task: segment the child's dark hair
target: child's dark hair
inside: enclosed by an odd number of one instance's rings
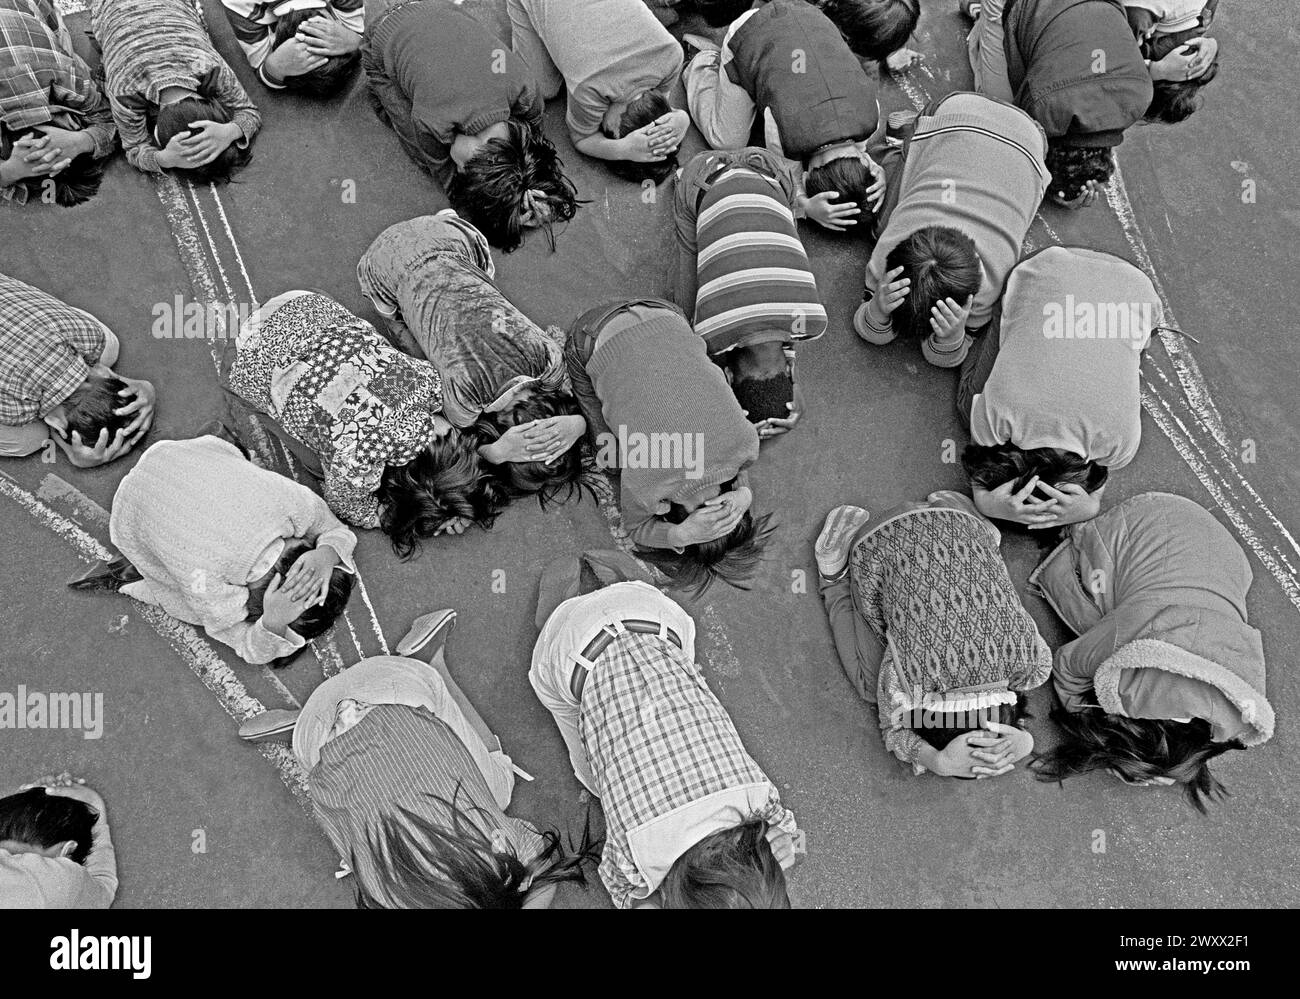
[[[72,841],[77,847],[68,859],[78,864],[84,864],[92,846],[92,831],[97,817],[91,807],[84,802],[68,796],[48,794],[44,787],[37,787],[0,798],[0,841],[6,840],[47,849],[63,842]]]
[[[861,58],[883,63],[887,57],[905,46],[907,40],[915,29],[920,16],[920,0],[821,0],[819,7],[837,27],[854,53]]]
[[[929,336],[931,329],[931,310],[938,303],[949,297],[960,305],[979,291],[982,281],[981,263],[973,239],[958,229],[944,226],[927,226],[913,232],[897,244],[886,257],[886,273],[902,266],[902,276],[910,280],[908,295],[891,314],[891,324],[896,334],[918,338]]]
[[[47,201],[46,192],[53,188],[53,203],[61,207],[73,207],[87,202],[98,193],[107,165],[107,158],[95,158],[89,153],[83,153],[73,159],[71,163],[56,176],[42,176],[26,178],[14,186],[25,189],[29,201]],[[0,125],[0,131],[6,132],[0,144],[0,159],[8,158],[12,153],[10,134]],[[39,137],[42,133],[36,128],[27,128],[12,134],[12,140],[16,141],[26,135]]]
[[[862,212],[861,218],[870,218],[871,212],[867,204],[866,191],[874,182],[874,176],[856,154],[835,158],[807,171],[804,182],[806,196],[810,199],[824,192],[835,192],[835,203],[846,202],[856,203]]]
[[[485,529],[491,526],[496,516],[508,501],[508,497],[484,467],[470,438],[453,433],[433,441],[410,462],[402,466],[387,466],[376,495],[381,503],[380,526],[390,539],[395,553],[404,561],[418,553],[423,541],[431,537],[450,520],[462,517]]]
[[[686,546],[682,553],[664,549],[638,549],[638,557],[660,569],[670,579],[672,588],[688,591],[695,599],[704,594],[716,579],[737,589],[746,590],[764,556],[765,548],[776,527],[771,521],[773,515],[767,514],[755,518],[748,509],[733,529],[723,537]],[[684,509],[676,506],[665,519],[679,523],[689,515]]]
[[[566,882],[586,885],[585,862],[598,860],[601,843],[592,839],[589,821],[585,821],[580,841],[567,852],[556,830],[540,832],[544,847],[537,857],[524,862],[512,848],[501,853],[471,818],[477,814],[495,824],[479,807],[470,804],[463,808],[457,803],[461,790],[459,783],[450,802],[439,796],[427,796],[449,810],[449,826],[443,826],[399,806],[401,817],[385,815],[380,836],[371,835],[366,847],[384,885],[372,893],[358,876],[356,886],[356,906],[363,909],[393,908],[414,909],[519,909],[540,889]],[[363,870],[354,852],[349,861],[353,871]]]
[[[1189,803],[1204,815],[1207,801],[1219,801],[1229,793],[1211,773],[1208,762],[1230,750],[1245,748],[1238,740],[1218,744],[1212,740],[1210,723],[1197,717],[1188,722],[1159,719],[1145,719],[1111,715],[1096,707],[1079,712],[1068,711],[1058,705],[1049,715],[1059,728],[1060,742],[1051,750],[1037,757],[1030,766],[1038,780],[1055,783],[1098,769],[1114,769],[1130,782],[1151,780],[1162,776],[1180,784]]]
[[[1065,201],[1072,201],[1079,197],[1090,180],[1104,184],[1109,180],[1114,170],[1114,159],[1111,147],[1068,145],[1056,142],[1049,142],[1045,162],[1051,177],[1051,182],[1048,188],[1050,194],[1058,196]]]
[[[290,626],[302,638],[309,641],[325,633],[344,611],[350,598],[355,578],[353,574],[336,567],[331,574],[325,601],[306,609]],[[271,581],[277,573],[284,579],[300,557],[314,549],[314,544],[302,539],[294,539],[287,542],[275,566],[264,579],[249,587],[247,602],[247,621],[258,620],[263,614],[265,597]]]
[[[658,91],[647,90],[633,96],[619,119],[617,134],[613,134],[602,126],[602,130],[608,138],[619,139],[651,123],[672,110],[665,96]],[[676,151],[661,161],[641,162],[622,160],[609,161],[609,168],[620,178],[638,183],[648,179],[657,185],[674,173],[678,164]]]
[[[791,414],[787,404],[792,403],[794,396],[794,383],[788,371],[782,371],[769,378],[748,378],[734,380],[732,386],[736,398],[751,423],[758,423],[768,419],[789,419]]]
[[[739,17],[752,6],[752,0],[696,0],[695,9],[702,17],[708,26],[714,28],[726,27]]]
[[[495,477],[506,494],[512,497],[535,495],[543,509],[552,501],[563,503],[572,498],[575,492],[581,497],[583,478],[582,449],[580,440],[571,447],[552,465],[541,461],[513,462],[486,465],[487,470]],[[512,427],[533,421],[580,414],[580,407],[570,394],[554,390],[536,391],[525,400],[502,412],[482,415],[469,432],[477,446],[493,443]]]
[[[1154,81],[1153,86],[1153,98],[1144,115],[1145,121],[1154,123],[1177,124],[1191,116],[1203,103],[1202,89],[1216,78],[1219,68],[1217,53],[1215,59],[1200,77],[1182,81]]]
[[[105,376],[93,372],[61,403],[68,424],[64,436],[68,441],[75,430],[84,445],[93,447],[102,431],[107,431],[107,439],[111,443],[118,433],[132,422],[134,415],[118,414],[117,410],[127,405],[128,401],[118,394],[128,387],[120,378],[111,375]]]
[[[951,740],[965,734],[982,730],[978,724],[972,726],[971,721],[979,721],[967,712],[936,712],[920,709],[913,717],[909,728],[936,749],[943,750]],[[1029,718],[1026,699],[1023,694],[1017,693],[1015,704],[998,704],[995,709],[984,710],[981,714],[989,716],[989,720],[1010,726],[1023,727],[1022,722]]]
[[[331,97],[342,91],[352,78],[359,61],[359,52],[327,57],[325,64],[306,73],[284,77],[285,88],[317,98]],[[280,17],[275,26],[273,51],[294,37],[303,23],[315,17],[326,16],[320,7],[311,9],[292,11]]]
[[[1109,473],[1106,467],[1064,449],[1047,447],[1026,450],[1009,443],[993,446],[970,444],[963,450],[962,465],[972,484],[990,491],[1011,480],[1013,490],[1019,490],[1034,476],[1054,487],[1064,484],[1078,485],[1091,495],[1107,483]]]
[[[751,818],[734,827],[713,833],[696,843],[674,862],[661,886],[663,907],[670,909],[789,909],[790,905],[785,875],[766,838],[768,826],[762,818]]]
[[[490,138],[455,175],[447,195],[458,212],[480,230],[491,245],[509,253],[521,246],[529,229],[536,228],[543,232],[550,248],[555,249],[554,225],[574,218],[579,203],[575,186],[562,172],[563,163],[550,140],[524,123],[512,118],[506,121],[508,136]],[[536,224],[525,224],[526,201],[530,191],[542,194],[547,217],[534,220]]]
[[[154,132],[158,148],[165,148],[176,135],[189,132],[191,125],[198,121],[229,122],[231,117],[220,104],[204,98],[192,97],[160,108],[156,115]],[[249,163],[252,149],[233,141],[212,162],[193,168],[177,168],[175,172],[194,181],[217,184],[228,183],[233,175]]]

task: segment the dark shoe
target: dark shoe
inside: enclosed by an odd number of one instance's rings
[[[138,570],[124,557],[120,555],[110,561],[97,563],[81,575],[71,580],[67,584],[69,588],[80,591],[104,591],[119,592],[122,586],[143,579]]]

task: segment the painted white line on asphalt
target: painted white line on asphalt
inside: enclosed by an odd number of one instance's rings
[[[212,196],[230,247],[233,253],[249,297],[253,310],[260,306],[243,259],[227,216],[218,189],[213,185],[207,185],[208,189]]]
[[[225,270],[221,257],[199,200],[198,193],[192,181],[186,179],[185,184],[189,199],[189,203],[203,231],[206,242],[211,251],[211,260],[215,267],[225,293],[224,302],[229,305],[237,302],[236,294]]]
[[[266,710],[259,700],[251,696],[237,676],[193,628],[171,617],[160,609],[132,600],[133,606],[161,637],[166,640],[206,687],[214,694],[224,711],[236,721],[243,721]],[[39,522],[66,543],[86,562],[108,560],[112,556],[106,547],[77,524],[48,506],[4,472],[0,472],[0,493],[22,507]],[[282,747],[263,744],[257,747],[263,756],[272,762],[286,786],[306,808],[309,803],[306,797],[306,774],[293,756]]]

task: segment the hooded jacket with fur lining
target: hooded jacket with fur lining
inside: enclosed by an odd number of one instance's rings
[[[1136,718],[1203,718],[1210,723],[1216,743],[1238,739],[1246,746],[1260,745],[1273,735],[1275,719],[1266,695],[1265,666],[1260,632],[1248,624],[1245,600],[1253,576],[1247,558],[1229,531],[1201,506],[1180,496],[1152,492],[1133,497],[1090,522],[1074,526],[1068,538],[1037,568],[1030,580],[1078,637],[1057,650],[1053,673],[1055,688],[1068,711],[1085,710],[1090,691],[1105,712]]]

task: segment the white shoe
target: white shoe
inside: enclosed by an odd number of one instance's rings
[[[828,515],[815,544],[815,556],[819,571],[824,578],[831,579],[841,574],[847,565],[851,541],[870,516],[867,510],[857,506],[845,505],[833,509]]]

